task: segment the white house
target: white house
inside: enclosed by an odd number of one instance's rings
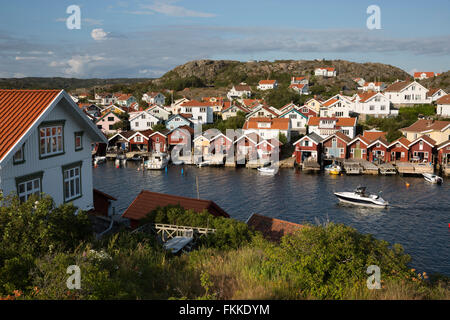
[[[400,105],[417,104],[427,104],[431,103],[431,100],[427,98],[428,89],[423,86],[419,83],[415,81],[413,82],[401,81],[397,81],[386,88],[384,92],[385,96],[389,99],[391,103]]]
[[[315,71],[315,76],[331,77],[335,77],[336,76],[336,72],[335,68],[329,67],[325,67],[327,68],[316,68]]]
[[[236,105],[230,105],[231,103],[226,101],[225,106],[221,113],[221,116],[223,120],[226,120],[231,117],[236,117],[238,113],[238,112],[242,112],[245,114],[249,113],[249,110],[242,106]]]
[[[444,117],[450,117],[450,95],[446,95],[437,100],[437,114]]]
[[[184,97],[183,98],[175,100],[171,105],[168,111],[169,111],[173,114],[178,114],[180,109],[181,104],[185,103],[190,101],[190,100]]]
[[[278,117],[280,118],[286,118],[290,120],[290,126],[292,131],[296,131],[302,133],[306,133],[306,125],[308,121],[308,116],[304,114],[296,108],[292,108]]]
[[[340,131],[352,139],[355,137],[356,129],[357,118],[353,118],[317,117],[310,117],[307,124],[308,126],[308,133],[314,132],[323,138],[325,138],[339,131]]]
[[[429,90],[427,93],[427,98],[431,100],[431,102],[435,102],[436,101],[447,94],[444,90],[437,88],[431,88],[433,89],[429,89]]]
[[[362,78],[354,78],[353,81],[355,81],[360,87],[364,85],[365,84],[365,80]]]
[[[192,115],[189,120],[190,120],[195,124],[200,124],[213,123],[213,109],[209,103],[193,100],[181,104],[179,108],[179,114],[188,114]]]
[[[227,97],[229,100],[236,99],[241,99],[250,98],[252,93],[251,90],[250,86],[242,84],[241,85],[237,85],[233,86],[231,90],[227,93]]]
[[[308,95],[309,93],[309,88],[308,84],[292,84],[288,87],[293,90],[299,94],[302,95]]]
[[[166,128],[170,130],[173,130],[179,127],[186,126],[192,127],[195,125],[188,119],[179,114],[176,115],[173,115],[169,117],[169,118],[166,122]]]
[[[159,92],[149,92],[143,94],[142,100],[145,101],[150,104],[154,104],[162,106],[165,104],[165,95]]]
[[[124,107],[129,107],[132,103],[136,103],[137,102],[135,98],[135,97],[130,94],[122,94],[117,97],[117,101],[116,102],[119,106]]]
[[[369,115],[377,117],[387,117],[390,113],[390,101],[382,93],[378,92],[367,92],[355,94],[354,99],[354,109],[353,111],[359,114]]]
[[[354,107],[353,102],[348,97],[338,94],[323,102],[320,108],[320,117],[350,117],[350,115],[353,111]]]
[[[170,112],[163,107],[159,105],[153,105],[148,108],[145,111],[152,114],[156,117],[165,121],[168,120],[168,119],[171,114]]]
[[[309,80],[305,77],[291,77],[291,84],[304,84],[308,85],[309,84]]]
[[[259,105],[251,110],[246,116],[247,119],[256,117],[260,117],[275,118],[279,116],[279,110],[276,110],[276,111],[272,108],[268,106],[264,105]]]
[[[414,75],[414,79],[421,80],[435,77],[435,73],[433,72],[415,72]]]
[[[94,98],[96,101],[98,103],[102,105],[108,105],[116,103],[117,99],[117,97],[110,93],[95,93]]]
[[[358,87],[358,91],[359,90],[366,92],[370,91],[379,92],[383,91],[386,87],[386,85],[382,82],[365,82],[362,86]]]
[[[258,85],[257,88],[258,90],[262,90],[262,91],[266,90],[270,90],[275,89],[278,87],[278,82],[275,80],[261,80]]]
[[[289,143],[291,136],[291,121],[287,118],[249,118],[244,124],[243,129],[244,135],[255,133],[267,140],[275,138],[278,139],[280,133],[285,135]]]
[[[139,112],[133,113],[133,114],[129,119],[130,125],[130,129],[134,131],[142,131],[150,129],[154,126],[162,121],[161,119],[146,111],[141,111],[143,112]]]
[[[92,144],[98,142],[107,143],[106,137],[73,101],[64,90],[0,90],[0,103],[1,107],[0,120],[2,124],[2,134],[0,138],[0,191],[6,196],[12,194],[17,195],[21,201],[25,201],[32,195],[39,196],[43,193],[50,195],[57,206],[70,201],[81,210],[89,210],[94,208],[92,173]]]

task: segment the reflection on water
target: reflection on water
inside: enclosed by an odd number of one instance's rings
[[[197,197],[195,176],[198,176],[200,198],[213,200],[233,217],[245,221],[253,212],[298,223],[312,223],[329,221],[349,225],[364,233],[370,233],[380,239],[402,244],[413,259],[412,263],[419,271],[438,272],[450,275],[450,230],[447,226],[450,222],[450,179],[444,180],[442,187],[427,183],[421,177],[375,176],[341,176],[304,174],[290,169],[282,169],[274,176],[261,175],[257,171],[243,168],[218,168],[186,166],[182,176],[180,166],[172,166],[166,171],[138,171],[136,164],[128,163],[126,168],[117,169],[109,162],[94,169],[94,186],[118,199],[115,204],[117,212],[123,212],[142,189],[190,197]],[[359,185],[366,186],[369,193],[383,192],[381,196],[391,204],[387,209],[378,209],[341,205],[333,193],[340,191],[352,191]],[[409,183],[410,187],[406,189],[405,182]]]

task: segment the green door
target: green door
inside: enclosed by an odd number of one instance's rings
[[[354,151],[354,158],[357,159],[361,159],[362,157],[362,153],[361,148],[359,140],[356,144],[356,147]]]

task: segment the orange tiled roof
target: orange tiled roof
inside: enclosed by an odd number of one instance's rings
[[[0,120],[1,126],[0,149],[0,160],[3,159],[19,139],[29,130],[32,125],[47,108],[51,103],[62,91],[60,90],[0,90]]]
[[[338,101],[340,100],[338,99],[335,98],[328,100],[324,103],[323,102],[323,106],[328,107],[332,105]]]
[[[336,125],[336,126],[341,127],[348,127],[355,126],[356,124],[356,118],[328,118],[314,117],[310,117],[308,121],[308,126],[318,126],[320,122],[321,119],[333,119],[337,120]]]
[[[371,142],[381,137],[385,138],[387,132],[377,131],[364,131],[362,136]]]
[[[360,102],[365,102],[377,94],[377,92],[367,92],[363,93],[358,93],[358,95],[360,98]]]
[[[263,80],[259,81],[259,83],[260,85],[265,84],[275,84],[276,80]]]
[[[210,107],[211,105],[211,103],[209,102],[202,102],[195,100],[190,100],[192,101],[185,102],[180,105],[182,107]]]
[[[450,94],[448,94],[440,98],[435,102],[438,104],[450,104]]]
[[[430,130],[435,131],[439,131],[450,125],[450,121],[446,121],[432,120],[420,119],[422,120],[418,120],[410,126],[405,128],[400,129],[400,131],[417,132],[422,132]]]
[[[283,236],[287,234],[291,234],[304,228],[305,226],[298,224],[278,219],[268,217],[257,214],[253,214],[247,222],[247,225],[257,231],[261,232],[266,239],[277,242],[280,241]]]
[[[406,81],[400,81],[395,83],[394,83],[389,86],[385,89],[385,92],[399,92],[402,90],[412,82]]]
[[[415,72],[414,74],[414,78],[418,78],[421,77],[422,74],[425,74],[427,78],[432,77],[436,76],[435,75],[435,73],[433,72]]]
[[[274,118],[254,117],[256,118],[251,118],[246,121],[243,129],[269,129],[284,130],[288,130],[289,128],[290,119],[288,118]],[[258,126],[258,122],[267,122],[271,124],[270,128],[259,128]]]

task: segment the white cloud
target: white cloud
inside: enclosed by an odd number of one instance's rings
[[[97,55],[92,56],[88,55],[74,55],[70,59],[61,61],[52,61],[49,65],[55,68],[63,68],[63,73],[69,76],[83,76],[90,69],[95,66],[96,62],[97,63],[105,60],[105,58]]]
[[[93,29],[91,33],[91,36],[94,40],[99,41],[106,40],[108,35],[109,34],[102,29],[103,28],[99,28],[97,29]]]
[[[215,17],[215,14],[197,11],[192,10],[179,6],[169,4],[175,1],[167,1],[170,3],[160,1],[156,1],[150,5],[143,5],[142,8],[149,9],[155,12],[167,15],[167,16],[180,17],[189,17],[208,18]],[[137,11],[142,13],[146,11]]]

